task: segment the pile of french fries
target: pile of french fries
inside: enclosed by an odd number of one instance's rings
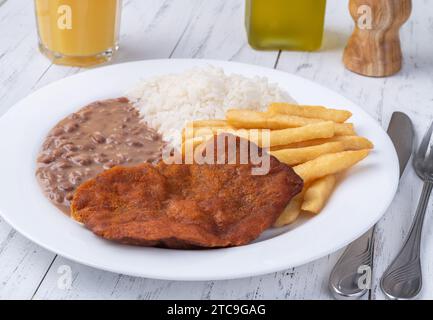
[[[296,196],[285,209],[275,223],[275,227],[280,227],[294,222],[302,212],[317,214],[322,210],[331,195],[336,183],[336,174],[348,169],[366,157],[374,146],[368,139],[356,135],[354,125],[346,122],[352,115],[350,111],[333,109],[320,106],[308,106],[283,103],[271,103],[266,112],[241,109],[232,109],[227,111],[225,120],[202,120],[194,121],[186,126],[194,130],[184,130],[182,150],[194,149],[205,142],[216,134],[229,133],[248,139],[263,147],[269,148],[270,153],[282,162],[292,166],[294,170],[304,181],[304,187],[301,193]],[[252,130],[256,131],[266,129],[269,135],[266,144],[260,139],[261,135],[251,135]]]

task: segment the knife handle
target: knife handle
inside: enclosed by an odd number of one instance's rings
[[[362,297],[365,293],[369,291],[371,282],[373,254],[374,247],[373,242],[373,235],[374,228],[372,228],[358,239],[351,243],[346,249],[332,270],[329,281],[329,286],[336,299],[346,299],[353,300]]]

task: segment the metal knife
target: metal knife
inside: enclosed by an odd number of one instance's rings
[[[373,244],[374,226],[361,237],[350,244],[346,249],[332,270],[329,281],[329,287],[331,291],[336,299],[347,299],[351,300],[358,299],[364,295],[369,289],[368,282],[371,279],[366,279],[365,275],[371,275],[371,269],[373,257]],[[396,149],[399,161],[400,173],[400,178],[412,153],[414,135],[413,126],[409,117],[405,114],[401,112],[393,112],[387,131]]]

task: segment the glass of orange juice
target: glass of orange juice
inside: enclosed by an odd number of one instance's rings
[[[39,47],[42,53],[56,64],[85,67],[109,61],[118,48],[118,41],[122,0],[35,0],[35,8],[39,40]]]

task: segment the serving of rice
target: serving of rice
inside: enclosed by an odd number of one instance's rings
[[[293,102],[292,98],[277,85],[268,82],[267,78],[260,77],[250,78],[236,74],[226,75],[221,68],[209,66],[204,68],[195,68],[182,73],[157,76],[141,82],[128,92],[127,96],[140,111],[145,121],[163,135],[164,140],[171,142],[174,146],[179,146],[181,142],[181,130],[188,121],[203,119],[224,119],[226,110],[233,108],[246,108],[256,110],[264,110],[270,102]]]

